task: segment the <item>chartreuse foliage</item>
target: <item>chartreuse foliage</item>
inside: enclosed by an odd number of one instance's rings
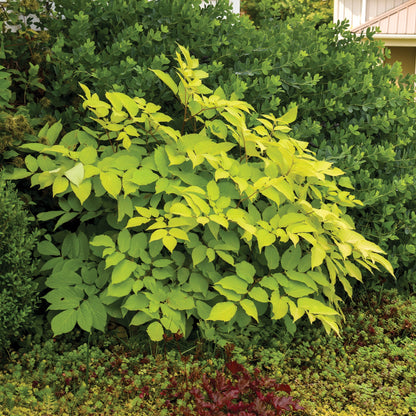
[[[229,331],[237,324],[243,327],[265,315],[284,320],[289,329],[295,330],[294,322],[306,314],[311,321],[320,320],[327,331],[338,331],[340,316],[340,299],[335,289],[338,281],[351,297],[350,277],[361,281],[360,265],[370,270],[380,265],[394,274],[390,264],[382,256],[382,250],[356,232],[352,221],[345,210],[360,203],[350,193],[339,188],[334,178],[342,175],[342,171],[327,162],[317,160],[304,142],[290,138],[288,124],[295,120],[297,108],[292,108],[281,118],[270,115],[260,116],[254,128],[247,128],[246,117],[252,109],[248,103],[226,98],[220,87],[214,93],[201,83],[209,75],[198,68],[199,63],[182,46],[177,54],[179,84],[163,71],[153,71],[172,91],[184,107],[182,131],[176,130],[169,125],[171,118],[162,113],[158,105],[117,92],[107,93],[105,102],[83,85],[84,107],[91,110],[98,125],[96,132],[87,127],[67,133],[60,141],[23,145],[22,149],[39,152],[38,156],[27,155],[25,161],[31,176],[32,186],[51,189],[61,209],[39,213],[39,220],[56,219],[55,231],[70,221],[71,229],[57,232],[39,244],[39,254],[51,257],[42,267],[48,274],[46,285],[51,289],[46,297],[52,311],[60,311],[51,321],[55,335],[71,331],[77,323],[84,330],[104,330],[108,316],[126,319],[130,326],[148,324],[147,331],[152,340],[161,340],[165,331],[190,333],[195,320],[206,337],[214,338],[216,330]]]
[[[5,56],[0,52],[0,65],[6,67],[12,81],[13,105],[25,104],[30,125],[61,120],[64,130],[69,131],[88,123],[79,95],[79,82],[88,85],[91,90],[103,97],[106,91],[117,91],[146,99],[162,106],[164,112],[180,123],[171,125],[180,129],[181,106],[173,99],[170,91],[148,68],[161,70],[175,76],[174,59],[177,43],[186,45],[200,61],[202,69],[211,74],[205,85],[215,90],[219,84],[228,96],[249,102],[258,114],[271,113],[281,116],[295,103],[300,113],[292,125],[293,137],[311,143],[318,158],[333,162],[349,176],[357,197],[365,205],[351,209],[350,214],[362,234],[385,250],[396,271],[399,286],[414,291],[416,284],[416,227],[415,182],[416,131],[414,124],[416,109],[413,79],[401,77],[400,65],[383,65],[387,51],[370,30],[365,36],[350,33],[347,22],[316,25],[331,16],[330,0],[282,0],[242,1],[243,6],[261,26],[258,30],[247,16],[238,16],[232,13],[226,0],[201,9],[199,0],[54,0],[54,12],[49,0],[23,1],[10,0],[2,19],[10,25],[20,24],[19,32],[3,32]],[[36,32],[30,28],[34,15],[42,21],[35,26],[43,30]],[[379,274],[374,280],[366,273],[366,280],[370,285],[379,284]],[[21,138],[15,137],[12,143],[31,140],[30,133]],[[258,115],[252,112],[251,119],[256,120]]]

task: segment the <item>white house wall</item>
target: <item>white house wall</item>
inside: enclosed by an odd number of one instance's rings
[[[408,0],[367,0],[366,15],[365,21],[368,21],[395,7],[396,7],[406,2]]]
[[[356,27],[385,12],[406,2],[408,0],[334,0],[334,22],[341,21],[346,19],[349,20],[351,29],[352,28]]]
[[[240,0],[230,0],[230,4],[231,3],[233,8],[233,12],[236,14],[240,14]]]
[[[351,27],[357,26],[365,22],[361,21],[362,0],[335,0],[334,9],[334,22],[341,21],[348,19]]]

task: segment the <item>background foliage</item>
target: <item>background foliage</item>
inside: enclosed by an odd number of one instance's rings
[[[241,0],[241,7],[242,13],[249,15],[250,19],[258,26],[265,26],[273,23],[277,20],[285,20],[291,17],[297,16],[302,20],[312,21],[316,24],[330,23],[333,18],[333,0],[259,0]]]

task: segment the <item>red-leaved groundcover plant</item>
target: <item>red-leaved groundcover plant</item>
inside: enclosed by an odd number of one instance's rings
[[[300,411],[304,409],[290,396],[291,388],[286,384],[280,384],[271,378],[262,376],[260,370],[256,369],[251,373],[240,364],[235,361],[228,361],[222,369],[217,371],[214,377],[203,373],[197,383],[196,374],[186,374],[186,382],[178,384],[178,377],[172,377],[170,384],[163,392],[167,399],[165,405],[170,411],[171,415],[181,414],[185,416],[197,415],[202,416],[227,416],[231,415],[246,416],[276,416],[283,415],[287,412]]]

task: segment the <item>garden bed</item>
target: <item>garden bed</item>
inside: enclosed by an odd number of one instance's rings
[[[329,336],[316,327],[303,330],[293,338],[276,327],[260,328],[249,340],[242,335],[234,335],[235,344],[227,344],[224,349],[200,340],[186,340],[172,337],[161,342],[148,344],[139,332],[128,337],[123,327],[115,327],[107,337],[92,337],[90,349],[81,334],[63,337],[32,345],[25,339],[20,350],[12,352],[5,360],[0,377],[0,400],[3,404],[1,415],[121,415],[126,414],[155,415],[186,414],[183,409],[189,409],[190,415],[199,415],[195,398],[195,387],[203,393],[207,403],[211,403],[202,382],[204,374],[214,380],[219,374],[232,381],[235,388],[243,380],[257,381],[252,386],[252,392],[262,388],[264,393],[276,391],[266,379],[272,379],[281,386],[290,386],[291,392],[285,387],[275,397],[291,397],[305,409],[297,415],[328,415],[385,416],[414,414],[416,403],[416,299],[405,299],[392,290],[381,294],[363,294],[362,300],[345,308],[346,322],[341,337]],[[219,395],[225,406],[237,401],[226,396],[234,389],[228,385]],[[248,376],[243,376],[243,370],[236,363],[246,369]],[[246,390],[242,401],[248,403]]]

